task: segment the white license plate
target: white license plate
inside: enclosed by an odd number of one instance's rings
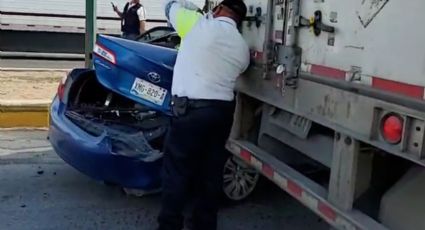
[[[159,105],[162,105],[165,99],[167,92],[167,90],[161,87],[155,85],[147,81],[137,78],[136,78],[130,91],[132,94],[146,100]]]

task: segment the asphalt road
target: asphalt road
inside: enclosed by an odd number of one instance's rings
[[[135,197],[124,194],[120,188],[107,186],[99,182],[94,181],[81,174],[63,162],[51,149],[47,141],[45,131],[0,131],[0,217],[1,229],[19,230],[24,229],[130,229],[154,230],[156,226],[156,216],[159,210],[159,195],[153,195],[142,197]],[[257,229],[266,230],[280,229],[301,230],[313,229],[318,230],[329,229],[328,225],[285,193],[270,183],[263,183],[249,199],[240,203],[224,204],[220,211],[219,224],[219,230],[253,230]]]
[[[26,59],[0,59],[0,67],[7,68],[42,68],[63,69],[70,69],[78,67],[84,67],[84,61],[74,60],[69,61],[65,60],[48,60]]]

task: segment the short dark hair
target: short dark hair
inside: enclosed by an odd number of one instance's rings
[[[246,16],[247,12],[247,8],[243,0],[223,0],[219,5],[225,6],[232,10],[239,18],[241,22]]]

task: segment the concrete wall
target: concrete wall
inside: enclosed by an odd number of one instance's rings
[[[46,32],[14,31],[0,30],[0,51],[23,52],[34,52],[57,53],[84,53],[84,34],[78,33],[66,33]]]

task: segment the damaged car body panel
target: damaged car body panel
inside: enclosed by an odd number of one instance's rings
[[[159,153],[155,159],[148,157],[146,163],[142,157],[131,157],[119,154],[114,154],[112,150],[114,149],[113,144],[114,137],[106,132],[99,136],[94,136],[89,134],[75,124],[64,115],[64,111],[57,97],[52,104],[51,108],[52,112],[51,121],[51,125],[49,131],[49,139],[58,155],[66,162],[84,174],[96,180],[119,184],[125,187],[142,189],[147,190],[153,190],[160,187],[160,181],[159,169],[161,166],[161,158]],[[126,137],[129,138],[134,138],[134,134]]]
[[[149,44],[100,35],[94,53],[94,60],[95,70],[87,69],[75,69],[71,71],[66,79],[58,88],[58,93],[51,104],[50,117],[49,139],[54,149],[63,160],[84,174],[96,180],[118,185],[122,187],[147,191],[154,191],[159,189],[161,185],[162,146],[170,121],[170,107],[172,73],[177,51],[165,47],[172,47],[177,44],[169,43],[166,35],[156,39],[160,45]]]
[[[115,98],[117,104],[125,107],[121,108],[113,108],[117,106],[112,103],[110,108],[96,104],[97,100],[104,98],[109,94],[107,90],[99,90],[89,91],[94,87],[102,87],[96,80],[94,71],[80,70],[75,70],[70,73],[67,81],[69,86],[65,88],[65,95],[61,101],[56,95],[51,107],[49,138],[51,143],[58,155],[69,164],[84,174],[94,179],[120,185],[129,188],[135,188],[149,191],[159,189],[161,181],[160,172],[162,157],[161,146],[154,143],[162,143],[162,139],[168,125],[168,117],[163,116],[161,122],[153,122],[145,116],[145,122],[137,122],[136,118],[132,121],[130,115],[126,118],[125,111],[121,111],[119,115],[122,119],[117,119],[117,111],[128,110],[135,114],[144,113],[143,109],[126,109],[132,107],[132,102],[126,104],[118,101],[123,99]],[[93,98],[87,98],[88,94],[96,96]]]

